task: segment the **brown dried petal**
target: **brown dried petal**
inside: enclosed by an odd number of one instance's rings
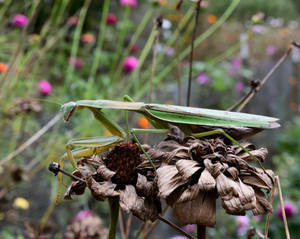
[[[265,148],[261,148],[259,149],[250,151],[251,154],[257,158],[262,162],[265,161],[266,158],[268,154],[268,150]],[[251,161],[253,160],[251,156],[246,152],[245,152],[241,155],[239,155],[240,158],[244,160]]]
[[[200,169],[199,165],[196,161],[192,160],[180,160],[176,162],[176,167],[183,180],[187,180],[196,172]]]
[[[216,223],[216,194],[213,192],[200,192],[194,200],[186,201],[188,202],[176,203],[173,206],[174,212],[183,225],[191,224],[195,224],[200,225],[213,227]]]
[[[75,181],[70,184],[72,185],[70,185],[65,193],[64,198],[66,200],[70,200],[72,199],[71,195],[82,195],[84,192],[86,187],[86,183],[79,181]]]
[[[255,208],[252,211],[254,215],[258,215],[270,213],[272,212],[272,204],[268,201],[266,196],[264,192],[257,188],[255,188],[256,204]]]
[[[159,197],[165,199],[173,192],[179,187],[186,183],[188,181],[184,181],[178,171],[176,167],[171,165],[166,165],[157,169],[158,183],[159,193]]]
[[[103,162],[102,162],[100,163],[99,164],[97,170],[97,174],[98,174],[105,180],[109,181],[113,178],[112,177],[117,173],[107,168]]]
[[[274,180],[274,172],[271,170],[266,170],[267,174],[261,169],[259,168],[254,168],[254,170],[249,170],[245,172],[247,173],[241,173],[240,177],[244,183],[248,184],[249,185],[255,186],[259,188],[263,188],[269,190],[273,187],[273,183],[272,180]],[[250,175],[247,174],[250,173]]]
[[[119,194],[118,192],[114,190],[116,186],[116,184],[114,184],[108,181],[101,182],[97,182],[92,178],[94,177],[89,177],[88,180],[88,186],[91,191],[92,194],[95,199],[102,201],[106,199],[106,197],[112,197],[119,196]]]
[[[224,170],[224,166],[220,163],[218,162],[214,164],[209,159],[205,159],[204,162],[204,164],[206,168],[209,172],[214,178],[217,178],[219,174],[221,174]]]
[[[234,180],[236,180],[238,177],[239,173],[237,169],[238,168],[233,167],[229,167],[227,170],[227,171],[231,176],[233,179]]]
[[[156,204],[160,202],[159,201],[151,200],[152,199],[147,197],[145,198],[139,197],[136,192],[134,186],[130,185],[126,185],[125,190],[121,190],[120,193],[120,205],[122,209],[128,213],[132,212],[131,213],[136,216],[140,219],[144,221],[150,220],[153,221],[157,219],[158,215],[161,211],[160,210],[160,205]]]
[[[189,201],[195,199],[198,195],[200,190],[200,186],[199,184],[195,184],[191,186],[190,185],[187,187],[176,201],[176,203],[184,202]]]
[[[141,193],[143,195],[148,196],[152,195],[153,189],[153,182],[151,182],[147,181],[147,179],[144,175],[138,174],[137,182],[136,184],[136,188],[137,192]]]
[[[216,179],[217,191],[219,195],[223,197],[224,196],[233,195],[234,197],[238,197],[239,195],[239,191],[237,183],[231,179],[226,177],[225,175],[221,173]]]
[[[215,180],[211,175],[207,169],[205,168],[201,174],[201,175],[198,182],[199,188],[202,191],[209,191],[214,190],[216,186],[216,182]]]

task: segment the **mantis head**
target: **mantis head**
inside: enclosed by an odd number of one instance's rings
[[[77,104],[74,102],[69,102],[67,103],[62,105],[61,107],[61,111],[63,111],[64,117],[64,121],[67,122],[68,122],[75,111],[77,107]]]

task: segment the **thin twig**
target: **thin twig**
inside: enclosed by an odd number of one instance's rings
[[[148,221],[147,221],[143,223],[138,230],[138,231],[135,236],[134,239],[138,239],[141,233],[145,228],[148,224]]]
[[[187,233],[182,229],[173,223],[166,219],[160,216],[158,216],[158,219],[167,224],[171,227],[173,228],[183,235],[190,239],[195,239],[192,236]]]
[[[299,48],[300,48],[300,44],[296,43],[297,42],[292,42],[289,47],[285,53],[278,61],[274,66],[263,79],[259,82],[253,81],[252,83],[250,92],[236,103],[236,104],[228,109],[229,111],[233,110],[239,106],[238,110],[237,111],[239,112],[243,110],[244,108],[250,101],[260,90],[265,83],[270,79],[273,74],[280,66],[289,55],[291,51],[293,46]]]
[[[192,67],[193,63],[194,45],[194,41],[195,41],[198,24],[200,9],[200,7],[202,0],[198,0],[196,7],[196,11],[195,24],[193,31],[191,43],[191,50],[189,62],[190,66],[189,71],[189,78],[188,85],[187,98],[186,105],[189,106],[190,104],[191,87],[192,79]]]
[[[30,138],[23,144],[14,151],[9,154],[3,159],[0,162],[0,166],[9,161],[25,150],[27,148],[33,143],[37,140],[44,134],[53,126],[54,126],[61,117],[62,116],[61,113],[59,113],[53,118],[43,127]]]
[[[121,207],[119,210],[120,226],[121,237],[122,239],[126,239],[126,234],[124,226],[124,218],[123,213]]]
[[[267,215],[264,234],[264,239],[268,239],[269,222],[270,220],[271,212],[270,211]],[[275,189],[275,185],[273,185],[270,197],[270,203],[272,206],[273,202]]]
[[[282,213],[282,216],[284,224],[285,231],[286,235],[286,239],[290,239],[290,235],[288,227],[286,215],[284,205],[282,194],[279,178],[278,176],[275,176],[275,182],[277,186],[280,202],[281,209]]]
[[[182,96],[181,81],[181,69],[180,50],[180,42],[181,40],[180,31],[181,33],[180,28],[181,18],[180,13],[180,9],[183,2],[183,0],[179,0],[176,6],[177,14],[178,17],[177,22],[177,45],[176,49],[177,67],[176,77],[177,83],[177,101],[178,105],[180,105],[182,104],[181,100]]]
[[[149,103],[153,102],[152,101],[153,83],[153,78],[154,80],[156,66],[157,52],[159,41],[160,30],[161,28],[163,19],[162,16],[159,16],[156,20],[156,32],[153,49],[152,65],[151,72],[150,81],[149,98]]]

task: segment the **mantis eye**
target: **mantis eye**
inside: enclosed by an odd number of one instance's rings
[[[78,105],[74,102],[71,102],[67,103],[63,105],[62,104],[61,111],[63,111],[65,123],[66,121],[67,123],[75,111],[77,106]]]

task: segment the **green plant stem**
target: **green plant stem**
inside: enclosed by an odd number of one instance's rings
[[[233,0],[229,7],[228,7],[224,13],[215,24],[214,24],[209,28],[195,40],[195,47],[196,47],[215,32],[230,16],[239,4],[240,0]],[[172,70],[175,65],[176,67],[177,61],[175,58],[169,65],[165,67],[163,71],[155,77],[154,81],[154,85],[156,85],[160,83]],[[138,93],[135,98],[137,100],[144,96],[147,92],[148,86],[149,88],[149,83],[145,83],[143,87]],[[190,47],[187,47],[180,55],[180,59],[183,60],[190,52],[191,51]]]
[[[0,18],[2,24],[4,21],[4,16],[8,8],[12,1],[13,0],[8,0],[4,1],[3,5],[0,10]]]
[[[98,35],[97,46],[95,50],[95,57],[94,57],[91,69],[89,76],[89,77],[88,81],[91,86],[95,79],[97,70],[99,66],[102,47],[103,45],[106,28],[106,19],[109,12],[110,0],[104,0],[104,2],[102,14],[102,18],[100,23]]]
[[[110,211],[110,220],[109,233],[107,239],[115,239],[116,237],[116,230],[118,221],[119,209],[119,198],[117,197],[115,198],[110,198],[108,199]]]
[[[79,23],[76,28],[74,35],[74,37],[71,50],[71,57],[74,58],[77,56],[78,49],[83,26],[86,16],[86,14],[91,2],[91,0],[85,0],[84,4],[80,12],[79,19]],[[74,66],[71,65],[73,64],[69,64],[67,69],[66,78],[66,83],[67,87],[69,84],[70,86],[71,80],[73,77],[74,70]]]

